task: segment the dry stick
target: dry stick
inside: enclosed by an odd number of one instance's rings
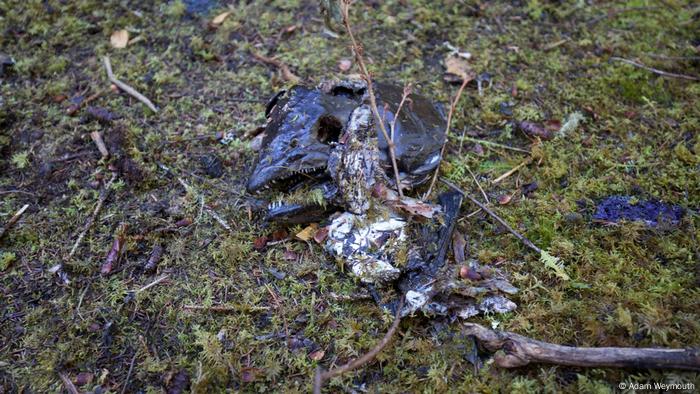
[[[631,65],[665,77],[685,79],[690,80],[696,81],[700,81],[699,77],[692,76],[681,74],[672,73],[650,67],[645,65],[628,59],[617,57],[610,57],[610,60],[620,61]]]
[[[107,74],[109,80],[120,89],[143,103],[147,106],[154,112],[158,112],[157,107],[147,98],[130,86],[123,82],[117,79],[113,74],[109,57],[103,57],[104,66],[106,70]]]
[[[401,110],[407,98],[411,93],[411,84],[409,83],[404,86],[401,100],[398,106],[395,114],[392,120],[390,127],[390,140],[394,141],[396,122],[398,119]]]
[[[531,242],[530,240],[516,231],[506,222],[501,218],[494,212],[474,198],[468,194],[463,191],[457,186],[443,178],[440,178],[441,181],[451,188],[459,193],[463,196],[467,198],[480,208],[487,213],[502,225],[513,235],[517,238],[527,246],[539,254],[542,254],[542,250]]]
[[[66,374],[62,373],[59,373],[59,376],[63,383],[66,390],[72,394],[78,394],[80,393],[75,386],[71,381]]]
[[[497,365],[504,368],[522,367],[531,363],[545,363],[583,367],[647,368],[660,369],[679,369],[700,371],[700,349],[694,348],[679,349],[657,348],[637,348],[603,347],[599,348],[563,346],[540,341],[506,331],[495,331],[474,323],[465,323],[465,330],[466,334],[475,336],[480,343],[490,351],[495,352],[503,349],[503,353],[496,353],[494,359]]]
[[[107,149],[103,139],[101,133],[97,131],[90,132],[90,136],[93,141],[96,145],[101,154],[102,158],[105,159],[109,157],[109,152]]]
[[[109,91],[109,89],[103,89],[98,91],[81,102],[77,104],[72,105],[66,110],[66,114],[70,116],[74,115],[74,114],[84,106],[88,104],[96,99],[105,93]]]
[[[478,187],[482,194],[485,200],[486,204],[490,204],[490,202],[487,195],[479,182],[472,171],[468,165],[466,167],[472,178]]]
[[[324,382],[332,378],[353,370],[370,362],[376,357],[391,340],[399,325],[401,320],[401,311],[405,300],[402,297],[398,305],[394,321],[390,328],[382,339],[367,353],[350,362],[332,370],[326,371],[322,371],[320,366],[318,366],[315,373],[313,390],[314,394],[320,394]]]
[[[28,209],[29,205],[30,204],[26,204],[20,208],[9,220],[1,230],[0,228],[0,239],[2,239],[5,234],[9,231],[12,226],[20,219],[24,212]]]
[[[463,81],[454,98],[451,104],[449,113],[448,114],[447,122],[445,132],[445,140],[441,148],[440,155],[440,160],[442,161],[447,144],[452,118],[458,102],[461,97],[463,91],[466,86],[471,79],[464,76]],[[439,164],[435,171],[429,187],[427,191],[424,196],[424,199],[427,199],[430,195],[438,177],[439,173]]]
[[[396,186],[399,198],[403,198],[403,193],[396,158],[394,140],[389,136],[385,125],[379,113],[377,105],[372,82],[371,77],[367,69],[362,55],[363,51],[362,47],[356,40],[351,27],[349,19],[349,9],[351,0],[342,0],[341,7],[341,11],[343,19],[343,23],[349,36],[356,59],[362,75],[367,84],[367,90],[370,102],[370,107],[373,114],[380,127],[383,136],[387,143],[395,178]]]
[[[123,386],[120,394],[124,394],[130,382],[130,378],[132,373],[136,357],[137,357],[138,352],[136,350],[135,353],[131,360],[129,369]]]
[[[207,212],[209,214],[223,227],[229,232],[233,232],[233,230],[223,218],[211,208],[207,206],[203,206]],[[191,190],[198,195],[200,195],[203,200],[203,196],[192,187],[187,184],[182,178],[178,177],[177,179],[180,184],[187,190]],[[163,167],[167,169],[164,165]]]
[[[224,313],[229,312],[236,312],[246,310],[254,311],[257,310],[269,310],[269,307],[257,306],[250,307],[246,308],[235,307],[222,305],[204,306],[200,305],[185,305],[182,309],[191,310],[198,310],[216,312]]]
[[[486,140],[480,139],[475,138],[467,136],[456,136],[456,138],[461,141],[468,141],[481,144],[483,145],[496,147],[523,153],[530,154],[531,152],[527,150],[498,143]]]
[[[286,64],[274,58],[264,56],[256,52],[252,52],[253,57],[258,60],[262,62],[273,66],[279,69],[281,73],[284,80],[296,83],[300,82],[300,78],[293,73]]]
[[[528,158],[513,168],[492,181],[493,184],[496,184],[500,182],[519,170],[519,169],[528,164],[532,161],[532,158]]]
[[[112,173],[112,176],[101,192],[99,199],[92,214],[86,223],[83,230],[79,235],[74,244],[67,258],[68,261],[73,257],[82,240],[92,226],[96,219],[101,209],[109,194],[111,187],[117,176],[117,173]]]

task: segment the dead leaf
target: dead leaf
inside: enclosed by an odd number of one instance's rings
[[[225,20],[232,12],[233,11],[226,11],[228,12],[224,12],[216,16],[211,22],[212,25],[214,26],[218,26],[222,24]]]
[[[303,241],[308,241],[312,239],[313,239],[314,235],[315,235],[318,228],[318,224],[312,223],[301,231],[295,235],[296,238]]]
[[[452,238],[452,242],[454,258],[456,263],[461,264],[466,260],[465,251],[466,246],[467,242],[463,234],[458,231],[454,231]]]
[[[115,31],[111,34],[110,41],[112,47],[117,48],[124,48],[127,46],[129,39],[129,35],[128,31],[123,29]]]
[[[314,240],[319,244],[321,244],[326,238],[329,232],[329,228],[328,227],[325,227],[318,229],[314,235]]]
[[[474,79],[475,75],[469,64],[467,60],[461,57],[454,55],[449,55],[444,61],[446,69],[446,73],[457,76],[463,81],[466,80],[470,80]]]
[[[315,361],[319,361],[324,357],[325,353],[323,350],[318,350],[309,354],[310,359],[314,360]]]
[[[263,371],[261,369],[252,367],[241,368],[241,380],[245,383],[249,383],[254,382]]]
[[[258,250],[262,250],[266,246],[268,242],[268,238],[266,236],[262,236],[257,238],[256,238],[253,243],[253,245],[254,249]]]
[[[511,200],[512,199],[512,195],[507,194],[503,194],[498,196],[497,200],[500,205],[504,205],[508,204]]]

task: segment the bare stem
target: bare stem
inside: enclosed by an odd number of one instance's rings
[[[323,372],[319,366],[314,377],[314,385],[313,390],[314,394],[320,394],[324,382],[332,378],[353,370],[358,368],[372,361],[383,349],[391,340],[397,330],[401,320],[401,311],[403,308],[404,301],[402,297],[397,308],[395,319],[391,326],[383,338],[370,351],[354,360],[337,368]]]
[[[398,194],[400,198],[403,197],[400,178],[396,159],[394,142],[387,131],[384,123],[378,109],[375,96],[371,77],[368,71],[362,55],[363,50],[353,34],[349,19],[349,9],[351,0],[342,0],[341,9],[344,25],[351,41],[352,47],[361,73],[367,84],[367,90],[370,102],[370,108],[379,126],[384,138],[387,142],[390,157],[392,164]]]
[[[463,78],[463,81],[454,98],[451,104],[449,113],[448,114],[445,132],[445,139],[442,146],[440,153],[440,161],[442,161],[444,156],[444,152],[447,144],[452,119],[458,102],[462,95],[463,91],[470,80],[469,78]],[[427,191],[424,196],[424,199],[427,199],[430,195],[439,175],[439,164],[435,171],[429,187]]]

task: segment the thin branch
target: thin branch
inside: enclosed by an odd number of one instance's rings
[[[97,131],[90,132],[90,136],[93,141],[96,145],[103,159],[107,159],[109,156],[109,152],[107,149],[103,139],[101,133]]]
[[[472,178],[481,192],[485,200],[486,204],[490,204],[489,198],[488,197],[484,190],[472,171],[468,165],[466,167]]]
[[[390,138],[393,142],[395,135],[396,123],[399,117],[402,108],[407,98],[411,93],[412,88],[410,82],[404,86],[401,100],[398,106],[395,114],[392,120],[390,127]]]
[[[112,70],[110,60],[106,55],[103,59],[104,66],[106,70],[107,74],[109,80],[120,89],[143,103],[148,107],[154,112],[158,112],[157,108],[150,100],[130,86],[116,78]]]
[[[495,331],[474,323],[465,323],[465,333],[476,337],[479,342],[490,351],[497,352],[494,358],[496,365],[505,368],[521,367],[533,363],[544,363],[582,367],[646,368],[659,369],[678,369],[700,371],[700,350],[696,348],[677,349],[659,348],[637,348],[603,347],[597,348],[564,346],[540,341],[506,331]]]
[[[650,67],[645,65],[628,59],[617,57],[610,57],[610,60],[620,61],[628,64],[648,71],[661,76],[673,78],[677,78],[690,80],[695,81],[700,81],[700,77],[698,77],[681,74],[672,73]]]
[[[294,74],[286,64],[279,60],[274,58],[268,57],[253,51],[252,54],[255,59],[263,63],[271,65],[279,69],[281,73],[283,79],[290,82],[297,83],[301,80],[298,76]]]
[[[507,178],[511,175],[519,170],[519,169],[532,162],[532,158],[530,157],[525,160],[510,170],[500,176],[492,181],[493,184],[496,184],[502,181]]]
[[[342,0],[341,7],[341,11],[343,19],[343,23],[349,36],[356,59],[362,75],[367,84],[367,92],[369,97],[371,110],[379,126],[384,138],[387,142],[390,157],[392,164],[398,194],[400,198],[403,197],[403,193],[396,158],[394,141],[390,137],[382,118],[379,113],[377,105],[371,77],[363,58],[363,50],[361,46],[357,41],[354,35],[350,24],[349,15],[349,9],[351,0]]]
[[[29,205],[30,204],[26,204],[20,208],[9,220],[1,230],[0,228],[0,241],[3,237],[10,229],[21,217],[26,210],[28,209]]]
[[[531,249],[539,254],[542,254],[542,250],[531,242],[531,241],[524,236],[519,233],[515,230],[506,222],[494,212],[470,195],[463,191],[457,186],[443,178],[439,179],[448,186],[462,195],[467,198],[481,209],[487,213],[502,225],[513,235],[517,238],[524,244]]]
[[[395,320],[383,338],[370,351],[354,360],[335,369],[323,372],[319,365],[314,376],[314,383],[313,390],[314,394],[320,394],[324,382],[332,378],[353,370],[371,362],[383,349],[391,340],[396,331],[397,330],[401,320],[401,311],[403,308],[404,300],[402,297],[398,305]]]
[[[109,91],[109,89],[107,88],[98,91],[84,100],[77,104],[73,104],[66,109],[66,114],[71,116],[78,112],[80,109]]]
[[[531,152],[527,150],[498,143],[486,140],[480,139],[475,138],[467,136],[455,136],[458,140],[463,141],[467,141],[477,143],[488,146],[490,146],[510,150],[523,153],[530,154]]]
[[[440,153],[440,161],[442,161],[444,156],[445,149],[447,144],[451,123],[457,103],[461,97],[463,91],[468,83],[472,79],[464,77],[463,81],[454,98],[451,104],[449,113],[448,114],[446,127],[445,132],[445,140],[443,143]],[[429,197],[436,182],[439,174],[439,164],[436,169],[428,189],[424,196],[424,200]]]
[[[59,376],[63,383],[65,388],[69,393],[74,394],[78,394],[80,393],[72,382],[68,377],[67,375],[63,373],[59,373]]]
[[[84,237],[90,229],[95,221],[101,210],[109,194],[112,185],[117,177],[117,173],[112,173],[112,176],[109,181],[104,187],[100,194],[99,199],[92,214],[86,223],[83,230],[79,235],[74,244],[66,260],[70,260],[72,258]]]

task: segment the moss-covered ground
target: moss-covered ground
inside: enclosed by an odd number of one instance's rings
[[[159,392],[187,387],[193,391],[309,392],[314,367],[338,365],[370,349],[393,321],[370,300],[340,301],[330,294],[351,295],[363,290],[314,244],[290,240],[261,247],[260,236],[286,238],[281,229],[263,225],[243,187],[255,155],[248,140],[238,138],[262,124],[265,99],[287,85],[274,67],[255,61],[251,52],[277,57],[309,84],[344,75],[337,62],[352,58],[345,37],[326,33],[315,1],[232,1],[231,13],[217,29],[207,24],[228,5],[191,2],[8,0],[0,2],[0,51],[17,61],[0,76],[0,224],[24,204],[31,204],[21,221],[0,241],[0,392],[61,392],[66,386],[61,375],[85,392]],[[559,280],[533,253],[481,213],[466,217],[475,208],[465,203],[458,228],[469,240],[469,258],[508,269],[519,292],[517,312],[475,320],[551,342],[584,346],[700,346],[700,221],[700,82],[661,76],[610,58],[628,58],[670,72],[700,76],[700,9],[694,1],[522,1],[506,2],[401,0],[359,2],[352,7],[353,23],[377,79],[413,84],[434,100],[446,103],[457,89],[443,80],[444,41],[474,55],[470,63],[476,74],[489,73],[493,82],[480,93],[472,82],[457,109],[442,173],[477,197],[481,195],[466,169],[471,168],[491,199],[493,209],[527,237],[563,261],[570,281]],[[400,333],[373,365],[328,383],[331,391],[422,392],[611,392],[620,381],[700,382],[700,375],[675,371],[585,369],[539,365],[507,371],[488,364],[476,372],[467,357],[471,342],[460,333],[458,322],[415,318],[402,321]],[[638,223],[599,224],[590,219],[596,202],[612,193],[658,199],[690,209],[680,224],[652,229]],[[120,117],[103,124],[88,117],[85,108],[72,117],[65,114],[71,100],[109,87],[101,58],[109,55],[116,75],[153,100],[161,111],[154,113],[124,93],[108,92],[91,103]],[[514,120],[556,125],[576,111],[585,116],[581,126],[558,138],[537,143],[512,126]],[[113,171],[119,174],[99,216],[71,259],[67,257]],[[483,140],[534,151],[535,160],[496,185],[491,181],[526,159],[529,155],[473,140]],[[120,260],[107,275],[99,273],[113,242],[122,233],[125,243]],[[126,29],[134,41],[122,50],[109,45],[112,31]],[[89,135],[101,131],[112,157],[104,161]],[[149,256],[158,244],[165,250],[154,271],[144,269]],[[236,230],[230,234],[211,217],[211,208]],[[202,163],[221,160],[223,175],[218,177]],[[496,203],[500,195],[514,195],[507,205]],[[214,305],[229,308],[224,313],[205,308]],[[217,138],[230,133],[232,140],[225,145]]]

